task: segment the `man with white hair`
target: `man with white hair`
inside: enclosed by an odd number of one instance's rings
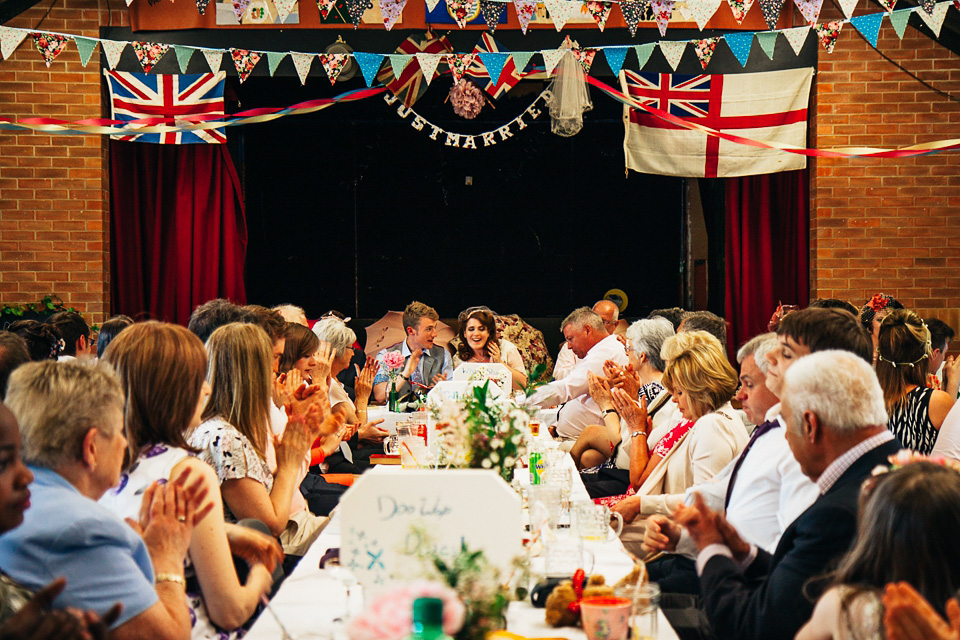
[[[563,321],[561,327],[567,345],[580,360],[572,372],[564,378],[540,387],[528,400],[531,405],[542,407],[561,405],[556,426],[551,428],[551,434],[565,440],[574,440],[586,426],[604,423],[601,411],[588,393],[588,372],[603,376],[603,364],[608,359],[622,367],[627,364],[628,360],[624,346],[617,337],[608,332],[600,315],[586,306],[573,310]]]
[[[679,507],[674,519],[688,530],[698,549],[697,569],[700,576],[703,607],[712,635],[718,638],[757,639],[792,638],[812,614],[813,603],[827,585],[822,581],[807,582],[826,573],[833,561],[846,552],[854,539],[860,486],[876,465],[885,465],[901,446],[886,428],[887,417],[881,389],[871,366],[861,357],[846,351],[828,350],[801,358],[785,372],[782,398],[787,442],[803,473],[816,483],[819,493],[817,500],[786,529],[773,555],[744,540],[722,515],[709,509],[698,494],[692,507]]]

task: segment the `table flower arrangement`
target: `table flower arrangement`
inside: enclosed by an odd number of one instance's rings
[[[405,583],[399,583],[379,594],[360,615],[353,617],[350,621],[346,632],[351,640],[402,640],[411,634],[413,601],[418,598],[425,597],[434,597],[443,600],[443,631],[453,637],[463,629],[466,611],[465,607],[456,591],[439,581],[423,579]]]
[[[398,395],[396,387],[396,381],[405,364],[405,357],[398,351],[387,351],[383,357],[383,361],[390,384],[388,409],[392,412],[398,412]]]

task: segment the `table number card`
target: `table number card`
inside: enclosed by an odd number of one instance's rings
[[[422,571],[417,555],[429,552],[428,544],[440,556],[450,559],[459,552],[463,541],[469,548],[483,550],[489,561],[507,574],[514,558],[522,553],[521,530],[521,504],[519,496],[494,472],[476,469],[452,470],[383,470],[376,469],[362,475],[339,501],[342,521],[341,564],[352,571],[368,593],[375,592],[391,581],[419,578]]]

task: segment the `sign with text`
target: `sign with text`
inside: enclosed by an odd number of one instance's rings
[[[512,376],[508,368],[504,365],[500,363],[481,363],[465,362],[456,368],[453,374],[453,381],[459,381],[464,380],[476,384],[482,384],[484,380],[488,380],[500,387],[501,391],[505,391],[509,392],[512,387]]]
[[[449,560],[457,554],[464,542],[472,550],[482,550],[490,562],[508,575],[513,559],[522,553],[521,499],[496,473],[481,469],[447,470],[406,470],[376,468],[362,475],[340,500],[342,538],[340,555],[341,563],[355,574],[367,593],[376,592],[390,581],[420,579],[423,570],[419,557],[433,553]]]

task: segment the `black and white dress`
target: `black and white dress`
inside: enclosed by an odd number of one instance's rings
[[[930,454],[939,433],[930,420],[929,409],[930,400],[933,394],[933,389],[922,387],[917,387],[907,393],[905,397],[891,410],[888,420],[888,428],[900,441],[904,447],[925,455]]]

